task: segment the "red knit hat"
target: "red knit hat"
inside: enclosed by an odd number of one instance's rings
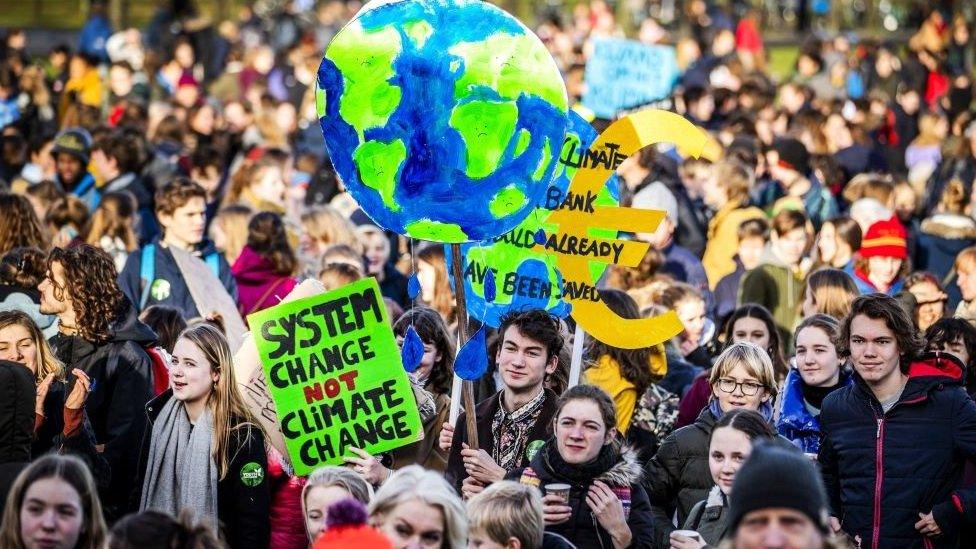
[[[907,233],[900,221],[894,216],[887,220],[876,222],[869,227],[862,240],[860,254],[862,258],[879,257],[892,257],[904,260],[907,259]]]
[[[329,507],[327,514],[328,529],[323,532],[314,543],[314,549],[393,549],[393,545],[387,537],[379,531],[365,524],[367,517],[366,511],[361,503],[351,498],[340,501]]]

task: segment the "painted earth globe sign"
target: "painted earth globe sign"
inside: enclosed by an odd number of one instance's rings
[[[334,167],[352,196],[377,225],[414,238],[450,243],[486,240],[509,231],[525,219],[544,196],[555,171],[568,120],[565,85],[553,59],[536,35],[507,12],[479,0],[398,0],[370,2],[331,40],[317,75],[316,105],[324,137]]]

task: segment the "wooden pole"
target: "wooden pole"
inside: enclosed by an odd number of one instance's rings
[[[456,312],[460,344],[459,348],[467,342],[469,337],[468,330],[468,317],[467,313],[463,272],[463,258],[459,244],[451,244],[452,262],[452,269],[455,282]],[[473,389],[473,383],[465,379],[462,384],[462,395],[466,419],[467,443],[469,448],[477,450],[479,446]]]

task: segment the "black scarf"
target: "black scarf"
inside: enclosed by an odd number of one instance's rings
[[[612,444],[604,444],[598,455],[593,461],[583,464],[570,464],[564,461],[558,451],[557,443],[554,438],[547,441],[542,458],[545,466],[554,476],[573,484],[580,485],[586,484],[610,470],[619,460],[618,452],[614,449]]]
[[[827,395],[835,390],[845,386],[845,380],[843,375],[841,375],[836,385],[825,387],[817,387],[809,386],[801,381],[801,387],[803,399],[811,406],[820,411],[823,402]]]

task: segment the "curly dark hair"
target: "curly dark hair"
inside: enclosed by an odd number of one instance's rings
[[[5,253],[16,247],[34,247],[44,250],[49,249],[49,241],[31,204],[26,197],[5,192],[0,194],[0,254]]]
[[[87,244],[83,244],[69,248],[54,248],[48,258],[48,270],[55,263],[59,263],[64,272],[65,282],[61,292],[68,292],[73,303],[79,334],[86,340],[97,343],[103,343],[111,339],[110,325],[119,319],[123,313],[126,300],[118,285],[116,269],[113,259],[103,250]]]
[[[651,384],[659,382],[661,378],[652,374],[649,365],[653,347],[648,347],[637,349],[623,349],[611,346],[590,337],[586,352],[591,359],[598,360],[604,356],[608,356],[618,364],[622,376],[635,385],[638,395],[642,395]],[[622,318],[629,319],[637,319],[641,318],[637,304],[632,297],[620,290],[608,289],[602,289],[599,296],[607,306],[615,313]]]
[[[298,265],[297,257],[288,240],[284,224],[281,217],[277,214],[270,212],[261,212],[252,217],[248,226],[247,246],[274,265],[275,272],[280,275],[289,276],[294,274]]]
[[[0,258],[0,283],[34,289],[43,281],[46,267],[46,254],[38,248],[32,247],[18,247],[11,250]]]
[[[425,388],[433,393],[450,395],[453,381],[453,366],[455,355],[455,347],[454,342],[440,314],[432,308],[420,306],[416,306],[405,312],[393,325],[394,335],[403,337],[412,325],[422,341],[427,344],[434,345],[441,356],[441,360],[433,366]]]
[[[835,345],[839,356],[850,356],[850,345],[851,325],[854,318],[862,315],[874,320],[883,320],[888,328],[893,332],[900,355],[900,366],[902,373],[907,374],[911,363],[920,353],[924,349],[925,341],[915,327],[910,313],[893,297],[878,293],[874,293],[857,297],[852,303],[850,312],[841,324],[841,331]]]

